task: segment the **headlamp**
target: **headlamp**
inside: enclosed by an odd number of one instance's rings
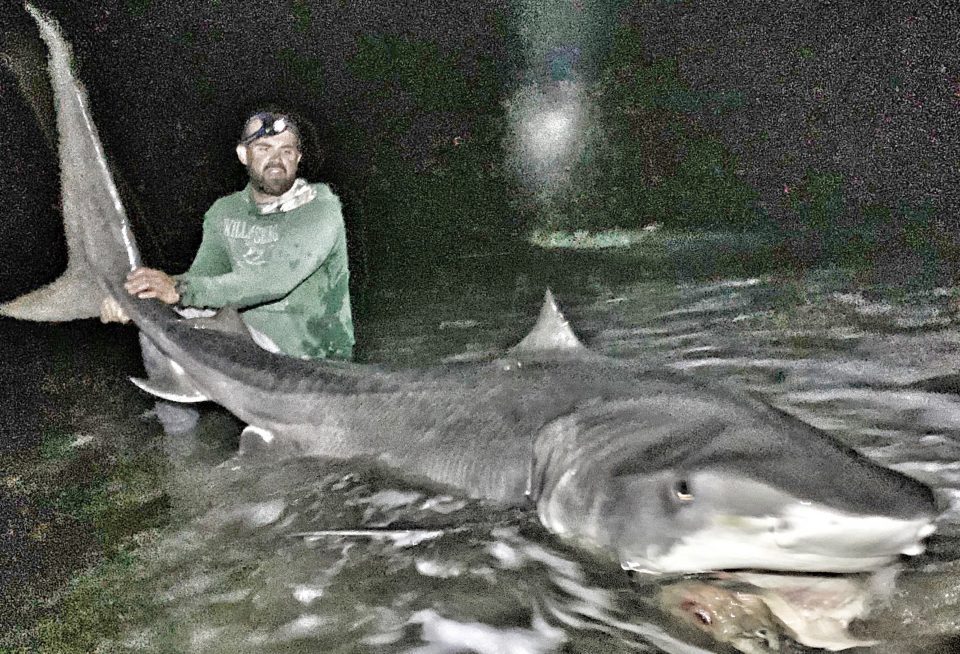
[[[261,123],[260,127],[254,132],[240,139],[240,145],[247,145],[260,138],[272,136],[290,130],[299,138],[299,133],[294,123],[287,116],[266,112],[260,112],[249,118],[246,122],[247,125],[254,119],[259,119]]]

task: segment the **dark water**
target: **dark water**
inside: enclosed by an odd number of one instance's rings
[[[439,496],[364,467],[307,459],[267,465],[231,458],[238,424],[216,411],[207,411],[195,432],[162,437],[170,462],[170,525],[140,550],[127,580],[114,589],[134,610],[124,614],[121,637],[100,643],[103,652],[382,652],[441,653],[638,652],[775,651],[800,652],[872,642],[863,652],[956,652],[960,630],[960,396],[913,390],[911,381],[960,370],[960,322],[950,288],[863,285],[861,271],[825,269],[785,274],[757,244],[706,237],[665,238],[619,254],[543,253],[463,260],[456,266],[380,282],[367,290],[360,332],[362,358],[401,366],[453,360],[486,360],[518,341],[536,318],[545,285],[551,286],[577,333],[593,350],[735,384],[833,434],[879,461],[929,482],[941,495],[947,510],[927,553],[872,577],[741,580],[630,580],[621,570],[559,544],[527,512],[498,510],[451,496]],[[771,611],[785,596],[793,602],[793,623]],[[89,392],[89,413],[101,417],[96,391]]]

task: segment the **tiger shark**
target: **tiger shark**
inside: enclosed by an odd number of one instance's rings
[[[159,302],[132,297],[122,287],[127,273],[141,262],[136,242],[113,182],[84,91],[71,71],[69,47],[53,21],[28,6],[50,51],[49,66],[56,102],[63,212],[70,257],[68,294],[59,296],[58,285],[2,307],[6,314],[47,319],[50,301],[78,304],[77,317],[89,316],[102,297],[113,297],[140,330],[150,378],[138,382],[145,390],[174,401],[219,403],[247,424],[238,456],[317,456],[370,461],[420,483],[501,504],[531,507],[545,528],[564,541],[635,571],[669,574],[738,569],[847,573],[878,569],[905,555],[917,555],[935,527],[938,509],[932,490],[915,479],[877,464],[807,424],[752,397],[677,374],[643,369],[636,363],[589,352],[576,337],[548,291],[539,320],[527,337],[497,361],[396,370],[352,363],[302,360],[263,351],[238,329],[208,329]],[[88,287],[96,297],[70,298]]]

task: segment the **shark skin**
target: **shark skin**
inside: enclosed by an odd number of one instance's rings
[[[592,354],[578,341],[549,293],[532,334],[499,361],[396,371],[352,363],[302,360],[269,353],[232,329],[203,329],[157,301],[134,298],[122,289],[126,273],[140,262],[136,244],[111,178],[83,90],[71,73],[69,48],[53,22],[28,5],[51,52],[50,72],[56,99],[65,223],[76,227],[70,262],[81,262],[101,293],[113,297],[141,331],[153,360],[167,358],[175,388],[166,397],[215,401],[249,425],[241,438],[241,456],[312,456],[370,460],[421,483],[493,502],[531,507],[547,529],[562,539],[632,570],[669,574],[745,568],[816,572],[851,572],[879,569],[902,556],[922,553],[924,539],[934,531],[938,512],[932,490],[914,479],[878,465],[808,425],[759,401],[679,375],[639,369],[636,363]],[[146,382],[146,389],[162,396],[164,390]],[[152,384],[167,383],[162,374]]]

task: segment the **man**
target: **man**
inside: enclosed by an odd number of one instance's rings
[[[217,200],[204,216],[202,242],[191,267],[181,275],[171,276],[159,270],[141,267],[128,274],[125,290],[141,298],[156,298],[168,304],[205,309],[236,307],[257,343],[269,350],[303,358],[351,358],[354,339],[348,284],[349,278],[344,224],[339,200],[326,184],[310,184],[295,175],[301,158],[299,129],[289,115],[259,111],[246,120],[236,151],[239,161],[248,169],[249,183],[245,189]],[[102,320],[122,319],[115,304],[105,303]]]

